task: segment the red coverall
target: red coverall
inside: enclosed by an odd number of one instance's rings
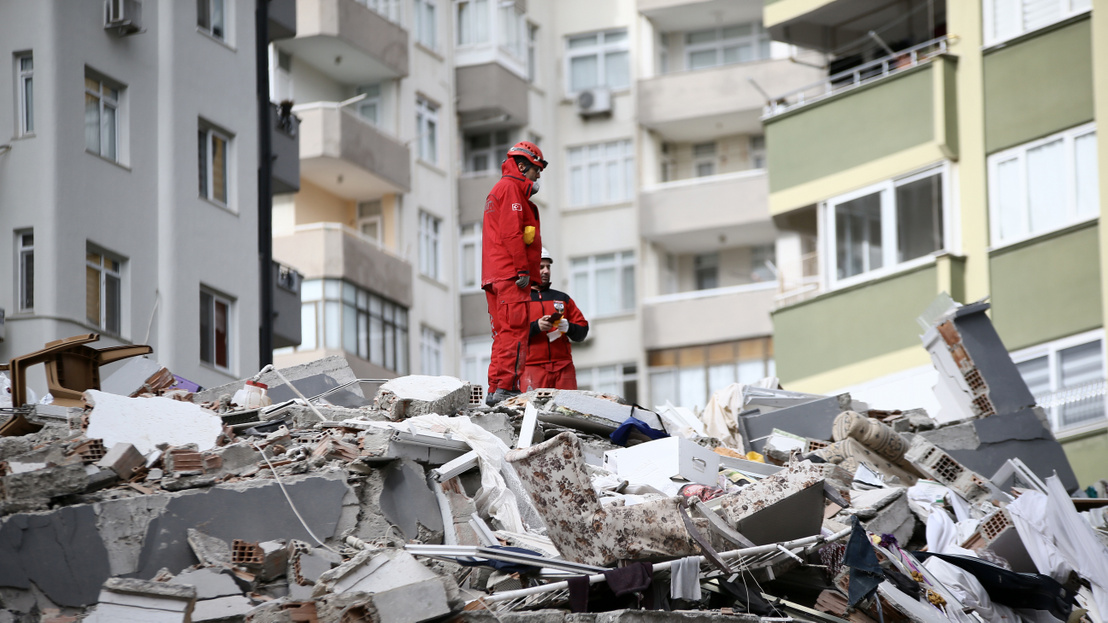
[[[520,174],[514,159],[508,157],[502,165],[503,176],[494,186],[487,197],[483,218],[482,249],[482,286],[486,294],[493,336],[488,393],[493,393],[497,388],[519,391],[519,379],[527,359],[529,328],[527,305],[530,299],[530,287],[519,288],[515,281],[524,273],[534,280],[538,279],[541,250],[538,208],[530,201],[532,182]]]
[[[588,323],[574,302],[566,293],[548,287],[532,289],[530,308],[530,340],[526,368],[520,385],[524,392],[539,388],[577,389],[576,373],[572,360],[570,340],[577,342],[584,340],[588,332]],[[541,317],[555,313],[554,301],[562,301],[564,305],[564,317],[569,323],[568,331],[551,342],[537,324]]]

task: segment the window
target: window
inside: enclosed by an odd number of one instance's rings
[[[490,37],[489,27],[490,21],[490,15],[489,10],[490,0],[456,0],[457,22],[456,45],[462,46],[489,42]]]
[[[770,37],[760,23],[756,22],[689,32],[685,36],[686,67],[690,70],[766,59],[770,57]]]
[[[461,379],[475,385],[486,386],[488,377],[488,371],[491,361],[491,352],[492,342],[490,338],[482,337],[480,338],[472,338],[463,340],[462,346]]]
[[[749,138],[749,147],[750,167],[756,169],[761,169],[766,167],[766,152],[764,135],[751,135]]]
[[[421,211],[419,217],[419,265],[420,273],[435,280],[440,279],[440,232],[442,220],[428,213]]]
[[[121,282],[121,273],[122,261],[90,247],[86,254],[86,318],[89,323],[115,335],[121,334],[122,293]]]
[[[364,85],[356,89],[356,94],[364,94],[367,96],[356,104],[358,114],[365,120],[374,126],[379,125],[381,117],[381,108],[382,104],[381,95],[381,86],[378,82],[377,84]]]
[[[201,121],[198,138],[199,196],[203,198],[225,205],[229,205],[229,149],[230,139],[228,135],[208,125]]]
[[[635,309],[635,261],[633,252],[627,251],[572,259],[570,263],[571,285],[577,304],[586,316],[590,318],[629,312]]]
[[[510,132],[506,130],[494,131],[467,135],[464,140],[464,170],[469,173],[494,173],[499,174],[499,165],[506,157],[507,151],[512,144]]]
[[[944,174],[942,170],[931,170],[919,174],[887,182],[829,201],[827,207],[830,255],[828,265],[833,267],[830,278],[833,283],[884,269],[891,269],[902,263],[928,255],[945,248],[944,211]]]
[[[995,154],[988,159],[989,173],[991,238],[994,245],[1004,244],[1034,236],[1098,216],[1099,204],[1095,126],[1088,124]]]
[[[408,374],[408,309],[367,290],[340,280],[303,280],[301,289],[302,311],[302,340],[296,351],[310,351],[319,349],[342,350],[399,374]]]
[[[499,25],[499,46],[512,57],[522,60],[527,59],[527,25],[523,13],[515,2],[500,2],[498,21]]]
[[[694,256],[693,266],[695,286],[697,290],[703,290],[715,288],[719,286],[719,253],[698,254]]]
[[[85,128],[86,150],[113,161],[118,161],[119,119],[119,112],[121,88],[86,72],[85,83]]]
[[[31,52],[15,54],[15,64],[17,80],[16,90],[18,106],[17,113],[18,117],[17,128],[17,136],[32,134],[34,130],[34,106],[33,83],[33,57]]]
[[[991,45],[1049,25],[1090,10],[1093,0],[985,0],[984,9],[985,45]]]
[[[443,374],[442,346],[443,340],[443,334],[436,331],[426,326],[421,328],[421,374],[437,376]]]
[[[436,0],[415,0],[414,9],[414,32],[416,41],[432,50],[437,48]]]
[[[634,156],[630,139],[570,148],[567,157],[569,169],[568,181],[569,187],[570,206],[575,207],[623,202],[629,201],[633,198],[634,176]]]
[[[593,391],[619,396],[631,403],[637,403],[637,366],[633,363],[620,364],[581,369],[577,369],[577,379],[578,389]]]
[[[359,203],[357,207],[357,226],[360,233],[364,236],[380,246],[383,242],[383,214],[382,205],[380,200],[373,200]]]
[[[1012,358],[1037,403],[1046,410],[1053,430],[1060,431],[1096,423],[1105,423],[1106,403],[1105,361],[1103,331],[1098,330],[1013,353]]]
[[[396,24],[401,24],[401,18],[402,0],[356,0],[360,3],[363,4],[386,19]]]
[[[476,223],[462,227],[459,240],[460,252],[459,263],[460,267],[459,271],[460,287],[462,291],[479,291],[481,286],[481,255],[482,223]]]
[[[438,106],[422,97],[417,97],[416,116],[416,126],[418,149],[418,157],[427,162],[437,165],[437,130],[438,120],[437,116]]]
[[[232,302],[229,298],[203,288],[200,293],[200,358],[202,362],[224,369],[230,369],[230,351],[231,337],[230,333]]]
[[[704,177],[716,174],[716,163],[717,147],[714,141],[692,145],[694,169],[696,177]]]
[[[611,89],[620,89],[630,87],[629,42],[626,28],[603,32],[567,37],[567,60],[568,92],[573,93],[597,87],[607,87]]]
[[[775,265],[776,257],[776,251],[775,244],[769,244],[756,246],[751,248],[751,280],[755,282],[763,282],[776,280],[776,269]]]
[[[280,102],[294,99],[292,76],[291,75],[292,57],[289,53],[279,49],[274,45],[270,43],[270,99],[274,102]]]
[[[213,37],[222,40],[226,40],[226,21],[225,0],[197,0],[197,25],[204,32],[209,34]]]
[[[538,26],[528,21],[527,26],[527,73],[528,81],[534,83],[538,79],[537,72],[537,62]]]
[[[34,305],[34,235],[32,230],[16,232],[17,265],[18,269],[17,290],[17,311],[22,312],[33,311]]]
[[[711,394],[733,383],[748,384],[776,374],[773,352],[772,338],[766,337],[707,345],[651,351],[648,355],[652,405],[664,405],[667,400],[678,406],[703,408]]]

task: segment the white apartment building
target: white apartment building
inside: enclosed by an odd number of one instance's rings
[[[0,230],[8,242],[0,256],[0,304],[5,316],[0,344],[0,361],[41,349],[45,342],[88,332],[102,335],[96,346],[150,343],[154,358],[180,376],[207,387],[253,374],[258,368],[258,120],[254,77],[255,53],[254,3],[243,0],[203,0],[199,2],[19,0],[0,4],[0,42],[8,69],[0,87]],[[31,385],[40,397],[45,389],[40,366]]]

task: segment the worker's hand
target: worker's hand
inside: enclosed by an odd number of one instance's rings
[[[539,328],[543,332],[549,332],[555,328],[554,324],[551,320],[551,315],[546,315],[538,319],[537,323]]]
[[[525,273],[520,273],[517,277],[516,284],[520,289],[527,288],[530,282],[529,274]]]
[[[567,333],[569,326],[568,319],[562,318],[557,325],[558,330],[562,333]]]

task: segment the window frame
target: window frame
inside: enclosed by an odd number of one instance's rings
[[[87,244],[85,265],[86,269],[86,321],[93,326],[97,327],[110,335],[123,336],[124,294],[124,280],[126,259],[93,244]],[[88,316],[89,304],[87,299],[89,268],[97,272],[97,320]],[[111,318],[110,290],[109,284],[113,277],[116,285],[114,301],[117,317]],[[89,256],[94,255],[99,259],[97,263],[93,263]]]
[[[491,8],[495,8],[496,0],[454,0],[453,7],[456,26],[454,30],[455,47],[466,47],[483,45],[492,42],[494,33],[490,27],[493,19]],[[476,9],[478,5],[483,5],[485,13],[484,18],[484,31],[477,27],[482,21]],[[482,39],[476,37],[483,34]]]
[[[439,282],[443,274],[442,265],[442,233],[443,219],[425,210],[419,210],[418,234],[419,270],[421,275]]]
[[[995,46],[1030,33],[1036,32],[1080,15],[1091,12],[1092,6],[1091,0],[1088,7],[1080,8],[1073,8],[1082,0],[1053,0],[1059,8],[1059,16],[1049,21],[1032,28],[1028,28],[1022,23],[1016,26],[1012,32],[998,34],[995,29],[998,3],[1003,2],[1010,9],[1019,11],[1015,17],[1016,21],[1022,22],[1023,17],[1020,0],[987,0],[983,2],[982,13],[983,41],[986,48]]]
[[[712,140],[699,143],[693,143],[691,146],[692,173],[694,178],[715,176],[718,172],[717,167],[719,160],[719,146],[717,140]],[[702,174],[701,169],[702,166],[708,167],[709,172]],[[710,154],[708,149],[710,146]]]
[[[403,0],[355,0],[383,18],[390,22],[398,25],[402,25],[403,10],[402,9]]]
[[[15,231],[16,269],[17,273],[15,282],[16,292],[16,313],[32,313],[34,309],[34,230],[29,228]]]
[[[34,128],[33,51],[24,51],[13,54],[16,83],[16,98],[17,102],[16,115],[16,137],[34,136]],[[29,61],[31,67],[23,68],[24,61]]]
[[[771,39],[762,22],[754,21],[683,32],[685,70],[690,71],[696,71],[731,65],[761,61],[772,58]],[[744,62],[739,60],[728,62],[724,59],[724,49],[743,45],[749,43],[754,51],[754,57]],[[706,51],[715,51],[715,60],[713,64],[692,68],[692,55]],[[723,35],[725,30],[748,25],[752,28],[750,34],[733,37],[724,39]],[[689,43],[689,39],[696,34],[711,32],[716,36],[710,41],[695,43]],[[766,47],[764,57],[761,53],[763,43]]]
[[[564,45],[565,53],[564,67],[565,79],[564,89],[567,97],[573,97],[585,90],[597,88],[605,88],[615,91],[629,90],[633,81],[631,74],[630,34],[627,27],[565,35]],[[573,85],[572,64],[575,59],[596,55],[597,65],[597,84],[574,90]],[[628,84],[614,86],[609,83],[607,72],[607,55],[626,53],[628,66],[627,70]],[[585,45],[575,48],[571,46],[571,41],[590,37],[595,35],[597,42],[591,45]],[[608,35],[622,33],[624,38],[611,44],[606,41]]]
[[[989,226],[990,232],[990,249],[1004,248],[1082,223],[1096,220],[1099,216],[1099,210],[1084,216],[1079,213],[1077,202],[1077,166],[1075,148],[1077,139],[1091,135],[1096,136],[1096,121],[1069,128],[1042,138],[1027,142],[993,154],[987,157]],[[1027,156],[1032,150],[1062,140],[1064,155],[1063,167],[1065,171],[1065,217],[1056,225],[1033,232],[1029,221],[1031,212],[1028,196],[1029,176],[1027,166]],[[999,184],[999,168],[1002,164],[1013,160],[1017,162],[1020,183],[1016,196],[1022,216],[1027,222],[1027,234],[1013,234],[1010,238],[1003,237],[1002,227],[1003,221],[1000,191],[994,184]],[[1099,194],[1099,184],[1095,183],[1094,190]],[[1094,158],[1099,156],[1094,148]]]
[[[382,123],[383,101],[383,83],[377,82],[378,83],[363,84],[355,88],[355,95],[366,95],[366,97],[359,101],[354,105],[359,119],[375,127],[381,127]],[[364,110],[373,105],[374,113],[374,117],[370,118]]]
[[[586,317],[596,319],[621,316],[634,313],[637,306],[637,278],[635,250],[624,250],[570,258],[569,265],[569,278],[577,297],[576,303]],[[614,268],[616,276],[616,291],[605,294],[619,301],[619,307],[614,311],[603,313],[599,312],[596,307],[600,294],[597,287],[597,271]],[[631,292],[623,292],[624,272],[630,270]],[[582,274],[585,280],[582,288],[577,280]],[[631,300],[629,306],[623,305],[627,299]],[[608,261],[607,256],[612,256],[612,261]]]
[[[416,96],[416,132],[417,154],[418,159],[430,164],[437,166],[438,162],[438,134],[439,122],[438,118],[439,106],[431,100],[421,95]]]
[[[635,160],[636,156],[632,139],[628,138],[568,147],[566,154],[567,172],[566,176],[567,208],[581,208],[628,203],[635,198]],[[622,177],[622,189],[617,184],[617,180],[606,173],[612,163],[617,163],[619,173]],[[575,194],[575,174],[581,173],[581,197]],[[606,154],[610,145],[618,145],[621,153],[611,158]],[[593,183],[599,184],[599,200],[593,201]],[[600,167],[595,171],[599,174],[596,182],[592,179],[594,165]],[[615,189],[621,190],[623,194],[611,199]],[[600,158],[593,158],[594,149],[600,149]]]
[[[234,204],[232,200],[234,196],[233,179],[233,141],[234,135],[221,129],[214,125],[201,119],[198,128],[198,136],[203,135],[205,140],[204,153],[197,156],[203,158],[204,171],[199,172],[199,197],[224,208],[232,209]],[[216,138],[224,143],[223,167],[224,193],[227,199],[221,200],[215,195],[213,170],[214,166],[213,149],[213,142]]]
[[[85,151],[109,161],[122,164],[124,150],[122,129],[124,121],[123,105],[126,87],[120,83],[110,79],[86,67],[85,76]],[[97,146],[89,145],[88,111],[90,98],[97,100],[97,113],[96,120],[98,128]],[[110,137],[115,153],[105,153],[105,144]],[[97,88],[94,92],[90,87],[90,82],[96,83]],[[109,116],[113,121],[110,128],[106,128]],[[105,97],[111,91],[115,92],[114,98]],[[112,115],[105,114],[105,110],[112,110]]]
[[[459,271],[458,280],[460,293],[473,293],[481,291],[482,275],[481,271],[482,237],[482,224],[478,222],[472,224],[460,226],[459,237],[459,257],[458,261]],[[465,252],[467,247],[473,247],[473,262],[468,267],[465,259]],[[472,284],[466,278],[466,269],[472,270],[473,274]]]
[[[1043,357],[1047,357],[1051,395],[1065,390],[1061,385],[1060,353],[1065,350],[1099,341],[1101,348],[1101,376],[1104,377],[1108,371],[1108,342],[1104,328],[1100,328],[1022,349],[1010,353],[1013,363],[1017,365]],[[1061,426],[1061,412],[1060,405],[1044,407],[1052,432],[1058,435],[1079,434],[1091,429],[1099,428],[1108,425],[1108,417],[1087,421],[1064,427]],[[1105,415],[1108,416],[1108,394],[1101,398],[1104,403]]]
[[[229,6],[234,0],[197,0],[197,27],[198,31],[216,40],[230,44],[231,20],[232,11]],[[216,32],[215,21],[211,18],[217,12],[213,9],[218,6],[221,19],[222,32]]]
[[[234,352],[234,337],[235,299],[205,286],[200,287],[200,301],[201,309],[199,322],[200,336],[200,350],[198,356],[202,365],[209,366],[224,372],[232,372],[235,361]],[[217,314],[220,304],[224,307],[226,324],[223,341],[224,355],[225,362],[219,363],[219,348],[218,321]],[[209,297],[211,305],[212,322],[209,335],[204,336],[204,313],[205,297]],[[212,357],[211,361],[204,359],[205,339],[211,339],[209,347]]]
[[[445,334],[426,325],[422,325],[420,334],[421,354],[421,374],[435,376],[444,375],[443,345]],[[432,362],[436,365],[431,366]]]
[[[508,150],[513,144],[511,129],[499,129],[482,132],[471,132],[463,135],[463,176],[474,177],[492,174],[500,175],[500,164],[506,157]],[[472,140],[479,137],[488,137],[488,147],[476,148],[471,147]],[[487,159],[488,167],[484,169],[478,169],[474,166],[476,158],[483,156]],[[501,143],[497,135],[503,133],[504,139]]]
[[[438,17],[437,6],[437,0],[414,0],[413,9],[413,37],[416,42],[431,50],[439,50],[437,21]]]
[[[320,350],[339,350],[401,375],[408,375],[409,359],[409,308],[345,279],[305,279],[301,285],[301,314],[302,342],[291,352],[308,352]],[[345,334],[349,317],[354,319],[353,327],[355,351],[347,350],[350,341]],[[377,337],[381,344],[373,340],[375,330],[379,330]],[[334,329],[328,325],[332,322],[337,323]]]
[[[829,290],[846,287],[892,274],[931,262],[936,254],[951,250],[953,245],[952,234],[953,223],[956,219],[950,199],[950,164],[945,161],[937,165],[931,166],[906,175],[890,179],[829,199],[821,204],[820,217],[822,223],[820,240],[822,265],[826,267],[824,279]],[[881,239],[891,243],[882,245],[882,266],[875,268],[867,268],[856,274],[841,278],[837,277],[837,238],[836,209],[839,205],[874,194],[880,195]],[[936,175],[939,176],[940,185],[939,196],[942,213],[941,235],[942,243],[940,248],[919,257],[900,262],[896,260],[899,249],[896,194],[898,188]]]

